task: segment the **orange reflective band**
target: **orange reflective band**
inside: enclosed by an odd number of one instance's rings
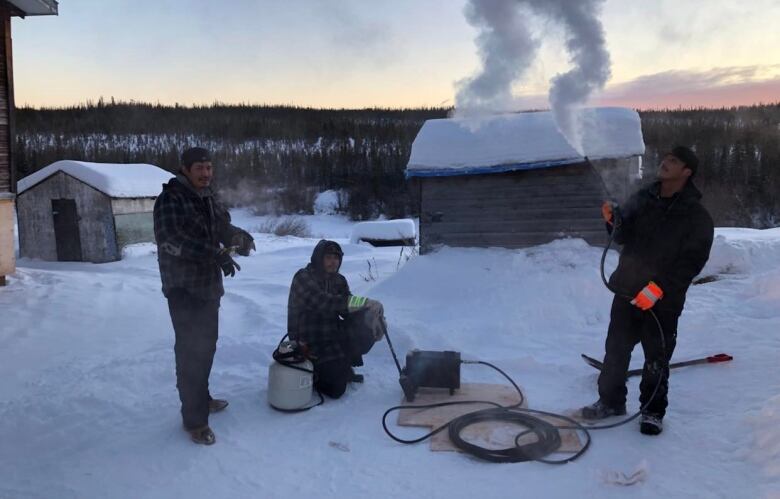
[[[649,298],[641,292],[640,292],[631,303],[641,309],[646,311],[654,306],[655,300]]]
[[[653,294],[656,299],[661,299],[664,295],[663,291],[655,282],[651,281],[650,281],[646,287],[644,288]]]
[[[637,294],[633,300],[631,300],[631,304],[636,306],[644,311],[651,309],[659,299],[663,298],[663,292],[658,285],[651,281],[641,290]]]

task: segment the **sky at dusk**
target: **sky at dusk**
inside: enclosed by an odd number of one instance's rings
[[[477,31],[464,17],[465,0],[254,0],[209,1],[203,0],[60,0],[58,16],[14,18],[12,22],[16,106],[66,106],[100,98],[186,104],[235,103],[280,104],[331,108],[453,106],[457,82],[476,74],[481,64],[475,43]],[[605,0],[601,16],[612,63],[612,76],[605,90],[593,99],[593,103],[643,108],[735,105],[780,102],[780,0],[729,1],[725,0]],[[526,78],[513,87],[519,108],[545,107],[550,78],[570,68],[562,28],[542,21],[534,25],[543,45]]]

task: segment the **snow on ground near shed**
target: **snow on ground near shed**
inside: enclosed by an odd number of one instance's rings
[[[106,264],[40,262],[22,259],[8,286],[0,289],[0,416],[4,438],[0,450],[0,497],[216,498],[285,497],[467,497],[624,498],[776,497],[780,493],[779,448],[780,373],[777,368],[780,324],[780,232],[721,229],[713,251],[714,271],[731,269],[716,281],[692,287],[680,325],[676,361],[725,351],[735,356],[734,362],[673,371],[671,401],[664,433],[656,439],[640,435],[635,423],[594,434],[594,445],[579,462],[558,467],[535,463],[496,465],[453,453],[431,453],[425,444],[406,447],[385,437],[379,421],[384,410],[401,399],[397,373],[384,342],[365,357],[365,384],[352,386],[345,397],[303,414],[281,414],[267,407],[265,389],[271,352],[285,330],[288,286],[294,272],[308,260],[316,240],[254,234],[259,252],[239,261],[243,270],[227,282],[220,315],[220,339],[211,380],[213,394],[230,399],[230,408],[210,419],[219,441],[210,448],[193,445],[181,431],[173,365],[173,334],[160,286],[153,244],[129,248],[123,261]],[[452,249],[399,262],[397,249],[349,244],[348,221],[309,218],[313,230],[340,241],[346,253],[342,269],[355,293],[383,300],[394,345],[401,355],[413,348],[462,351],[464,357],[493,361],[524,386],[532,408],[562,411],[594,401],[596,372],[578,359],[581,352],[601,356],[611,298],[597,277],[600,251],[579,240],[565,240],[526,250]],[[503,382],[499,376],[480,366],[462,366],[463,382]],[[627,490],[604,478],[644,469],[646,479]],[[234,219],[249,226],[262,224],[245,212],[234,212]],[[629,409],[637,409],[637,380],[631,379]],[[366,260],[376,261],[377,280],[367,277]],[[404,437],[421,433],[415,428],[394,428]],[[611,254],[606,264],[613,269],[617,255]],[[636,354],[631,366],[641,365],[641,353]]]
[[[355,223],[350,221],[346,216],[338,215],[314,214],[316,215],[287,215],[303,220],[309,228],[312,237],[320,239],[324,238],[349,239]],[[253,216],[250,209],[231,209],[232,223],[245,229],[252,233],[258,232],[269,220],[277,221],[285,217],[268,215],[260,216]],[[279,239],[273,244],[286,244],[285,239]]]
[[[644,150],[640,119],[636,111],[623,108],[588,108],[582,110],[583,153],[578,152],[557,129],[552,115],[549,111],[506,114],[474,118],[435,119],[426,121],[413,143],[407,170],[408,175],[421,175],[450,170],[457,172],[509,165],[522,165],[532,163],[582,161],[583,154],[591,159],[628,157],[642,154]]]
[[[18,181],[18,190],[20,194],[54,174],[61,171],[78,179],[100,191],[112,197],[124,198],[143,197],[156,197],[162,189],[162,184],[167,182],[173,175],[165,170],[151,164],[123,164],[95,163],[79,161],[63,160],[51,164]]]
[[[314,214],[335,214],[339,206],[339,192],[335,190],[328,190],[317,194],[314,200],[313,208]]]

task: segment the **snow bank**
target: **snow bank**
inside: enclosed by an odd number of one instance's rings
[[[453,175],[535,168],[583,161],[583,155],[573,148],[557,128],[552,115],[549,111],[508,114],[477,118],[459,118],[427,120],[413,142],[411,155],[407,167],[407,176]],[[592,159],[628,157],[642,154],[644,150],[640,118],[636,111],[623,108],[589,108],[582,111],[584,155]]]
[[[355,244],[361,241],[367,241],[371,240],[382,241],[409,240],[416,240],[416,227],[414,221],[410,219],[399,219],[395,220],[383,221],[362,222],[355,225],[350,238],[350,242]]]
[[[143,257],[157,254],[157,245],[152,242],[141,242],[143,243],[138,243],[127,245],[122,248],[122,259],[135,258]]]
[[[780,477],[780,428],[777,423],[780,419],[780,394],[768,400],[758,414],[748,417],[747,422],[753,429],[752,461],[761,466],[768,475],[775,477]],[[777,491],[780,492],[780,486]]]
[[[336,213],[339,206],[339,192],[335,190],[328,190],[317,194],[314,200],[313,210],[315,214],[324,214],[328,215]]]
[[[534,362],[555,362],[570,355],[578,357],[588,336],[585,331],[603,328],[609,315],[609,294],[594,271],[602,251],[579,239],[565,239],[525,250],[461,248],[445,247],[433,254],[413,258],[397,273],[373,288],[369,296],[383,301],[393,334],[398,336],[399,349],[457,350],[499,359],[533,356]],[[563,345],[555,331],[580,331],[575,341]],[[611,253],[607,262],[609,269],[616,266],[616,252]],[[401,317],[391,311],[404,308],[405,312]]]
[[[347,216],[337,215],[315,214],[317,215],[295,215],[296,218],[300,218],[309,226],[312,237],[321,238],[330,238],[348,241],[355,222],[350,221]],[[278,217],[273,215],[265,215],[259,216],[253,215],[251,210],[246,208],[231,209],[232,223],[247,230],[251,233],[256,234],[260,233],[260,228],[265,228],[270,220],[278,219]]]
[[[66,160],[61,160],[47,166],[20,180],[17,186],[19,194],[39,183],[57,172],[61,171],[76,178],[102,192],[112,197],[123,198],[146,197],[155,197],[162,191],[162,184],[173,178],[172,174],[156,166],[148,164],[120,164],[100,163]]]
[[[760,229],[732,228],[717,228],[709,261],[700,275],[705,276],[724,274],[739,274],[758,273],[780,267],[780,228],[758,230]]]

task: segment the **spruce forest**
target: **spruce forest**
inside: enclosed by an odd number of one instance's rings
[[[330,110],[280,106],[220,105],[189,107],[117,102],[100,101],[67,108],[47,109],[19,108],[16,115],[16,142],[13,147],[18,179],[60,159],[72,159],[97,162],[150,163],[175,172],[181,150],[194,144],[210,148],[216,169],[215,185],[223,201],[234,206],[251,206],[259,213],[310,213],[315,194],[331,188],[343,193],[341,209],[353,219],[360,220],[383,214],[390,218],[416,215],[418,203],[416,182],[405,180],[404,171],[415,136],[425,120],[446,117],[451,108]],[[646,150],[642,163],[649,180],[664,151],[678,143],[694,146],[702,163],[696,180],[717,226],[765,228],[780,226],[780,104],[734,108],[640,111]]]

